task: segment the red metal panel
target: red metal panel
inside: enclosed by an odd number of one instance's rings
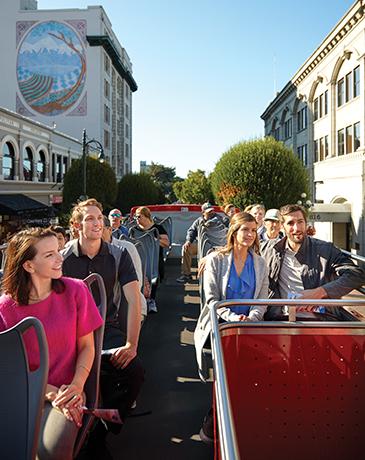
[[[312,460],[361,459],[365,454],[364,418],[365,414],[365,391],[364,336],[357,330],[352,334],[352,329],[330,328],[310,328],[296,334],[287,330],[271,328],[248,329],[229,329],[223,332],[222,342],[227,373],[227,377],[241,458],[245,460],[278,459]]]

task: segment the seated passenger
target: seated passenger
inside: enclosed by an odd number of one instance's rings
[[[224,225],[229,228],[229,224],[232,218],[236,212],[235,206],[232,204],[227,204],[224,208],[224,213],[225,215],[222,220],[223,220]]]
[[[294,297],[308,299],[340,298],[363,285],[365,281],[365,273],[363,269],[355,265],[350,258],[344,254],[332,243],[313,238],[307,235],[307,219],[305,209],[298,204],[283,206],[280,210],[283,221],[282,225],[286,236],[275,244],[267,249],[264,254],[269,270],[269,298],[283,298]],[[327,321],[331,319],[337,321],[342,319],[340,310],[333,307],[328,311],[323,307],[306,306],[297,308],[297,317],[301,320]],[[266,314],[267,319],[281,320],[288,318],[287,307],[272,307]]]
[[[86,286],[82,281],[62,277],[62,257],[58,251],[57,235],[48,229],[35,228],[22,231],[14,235],[9,242],[2,286],[5,293],[0,297],[0,331],[8,329],[27,316],[34,316],[40,320],[46,332],[49,351],[49,371],[37,458],[44,460],[68,460],[73,458],[73,449],[78,430],[82,422],[82,407],[85,403],[84,386],[92,366],[94,357],[94,344],[93,331],[101,326],[102,320],[93,299]],[[27,335],[25,339],[31,369],[37,367],[38,355],[34,336]],[[11,391],[16,391],[16,381],[15,386]]]
[[[169,246],[170,242],[166,230],[162,226],[154,222],[149,208],[145,207],[140,207],[136,209],[135,218],[137,223],[136,228],[141,231],[144,232],[150,231],[151,229],[156,228],[159,234],[159,242],[160,246],[159,253],[159,278],[158,282],[162,281],[164,277],[164,270],[163,249]],[[150,298],[148,302],[148,312],[157,312],[156,300],[156,294],[158,283],[155,283],[152,287]]]
[[[264,224],[265,230],[262,235],[260,242],[260,252],[263,256],[267,248],[273,245],[280,240],[284,236],[281,230],[281,217],[279,209],[269,209],[265,214],[264,220]]]
[[[201,224],[205,224],[212,220],[224,223],[221,216],[216,213],[212,204],[206,202],[201,206],[201,210],[202,216],[196,219],[188,229],[186,236],[186,240],[182,247],[181,275],[175,280],[179,283],[185,284],[192,280],[191,270],[192,264],[192,258],[197,255],[198,247],[196,242],[195,242],[198,236],[198,230]]]
[[[211,331],[210,316],[210,311],[220,300],[268,298],[268,279],[265,261],[258,253],[257,222],[253,216],[244,212],[234,214],[231,220],[227,236],[227,243],[225,247],[210,254],[206,257],[203,284],[205,299],[205,304],[200,314],[194,336],[198,364],[200,375],[202,367],[202,349]],[[266,306],[232,306],[218,309],[218,314],[223,321],[261,321],[266,310]]]
[[[210,312],[220,300],[268,298],[268,280],[265,260],[258,253],[259,246],[257,232],[257,222],[251,214],[242,212],[234,215],[230,223],[227,236],[227,243],[225,247],[210,254],[206,258],[203,287],[206,301],[198,320],[194,335],[196,354],[200,376],[204,379],[203,362],[203,348],[211,331]],[[267,306],[244,306],[238,305],[218,309],[217,313],[223,321],[262,321]],[[213,435],[212,410],[210,410],[205,419],[200,434],[202,441],[209,443],[213,441]]]
[[[121,248],[125,248],[132,260],[138,279],[140,290],[144,283],[142,265],[141,259],[139,255],[138,251],[133,243],[124,239],[116,239],[112,234],[112,228],[109,219],[104,215],[104,226],[102,236],[103,241],[111,244]],[[146,300],[144,296],[141,291],[141,301],[142,321],[147,314],[147,309]]]
[[[244,211],[250,213],[256,219],[258,226],[257,232],[259,240],[260,242],[263,237],[264,232],[265,234],[265,228],[263,218],[264,220],[265,210],[265,206],[262,204],[253,204],[255,205],[250,205],[245,208]]]
[[[55,233],[58,240],[59,246],[59,251],[61,251],[65,247],[67,240],[67,236],[66,231],[62,226],[54,225],[53,225],[48,228],[51,230]]]

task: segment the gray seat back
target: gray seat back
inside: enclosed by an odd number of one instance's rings
[[[100,375],[101,355],[103,342],[105,318],[106,314],[107,301],[104,283],[102,278],[99,274],[93,273],[87,277],[84,281],[91,292],[95,286],[99,292],[99,302],[97,306],[100,314],[103,319],[103,324],[98,329],[94,331],[94,339],[95,355],[93,364],[88,378],[85,384],[84,389],[87,398],[86,402],[87,408],[93,408],[98,407],[99,401],[99,387]],[[86,436],[94,421],[95,417],[89,413],[83,416],[83,424],[79,431],[74,448],[74,458],[77,455],[85,440]]]
[[[31,460],[35,458],[38,446],[39,434],[48,374],[48,345],[42,324],[37,318],[29,317],[24,319],[12,328],[0,333],[0,436],[1,444],[0,453],[1,460]],[[30,328],[34,328],[38,343],[40,362],[38,369],[30,371],[22,334]]]
[[[135,227],[131,229],[130,236],[141,243],[143,245],[146,256],[146,276],[151,284],[155,284],[158,280],[159,268],[159,234],[158,230],[154,228],[149,231],[141,231]]]

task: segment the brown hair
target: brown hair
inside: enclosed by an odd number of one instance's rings
[[[135,213],[139,212],[139,214],[141,214],[145,217],[150,220],[151,223],[153,223],[153,220],[151,212],[149,208],[147,207],[138,207],[135,212]]]
[[[243,224],[249,222],[255,222],[257,225],[256,219],[250,214],[246,212],[239,212],[234,215],[231,220],[230,223],[227,235],[227,241],[226,246],[219,251],[219,253],[224,254],[228,254],[233,249],[234,245],[234,237],[236,233]],[[258,236],[256,233],[256,237],[252,247],[257,254],[259,254],[259,243]]]
[[[29,273],[24,269],[23,265],[26,261],[31,260],[36,256],[37,252],[35,246],[40,240],[49,237],[57,237],[55,233],[49,229],[37,228],[31,228],[19,232],[13,235],[9,242],[5,253],[6,261],[5,260],[4,276],[2,282],[2,288],[5,293],[9,295],[20,305],[28,305],[29,301],[29,296],[31,288],[31,278]],[[63,281],[59,279],[52,279],[52,289],[56,292],[60,293],[64,291],[65,287]]]
[[[305,209],[303,206],[296,204],[289,204],[282,206],[280,209],[280,213],[282,217],[283,217],[289,214],[299,211],[301,212],[304,218],[305,222],[307,222],[307,214]]]
[[[103,209],[102,204],[95,199],[94,198],[90,198],[90,199],[85,200],[78,203],[74,206],[71,212],[70,225],[72,225],[76,223],[80,223],[82,221],[84,214],[84,208],[88,206],[96,206],[103,213]]]

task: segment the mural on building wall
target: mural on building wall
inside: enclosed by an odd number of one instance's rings
[[[18,49],[17,60],[17,77],[19,90],[24,102],[28,107],[45,116],[52,116],[59,115],[77,105],[84,88],[86,76],[86,59],[85,48],[77,33],[70,25],[54,21],[40,22],[29,30],[24,36]]]

